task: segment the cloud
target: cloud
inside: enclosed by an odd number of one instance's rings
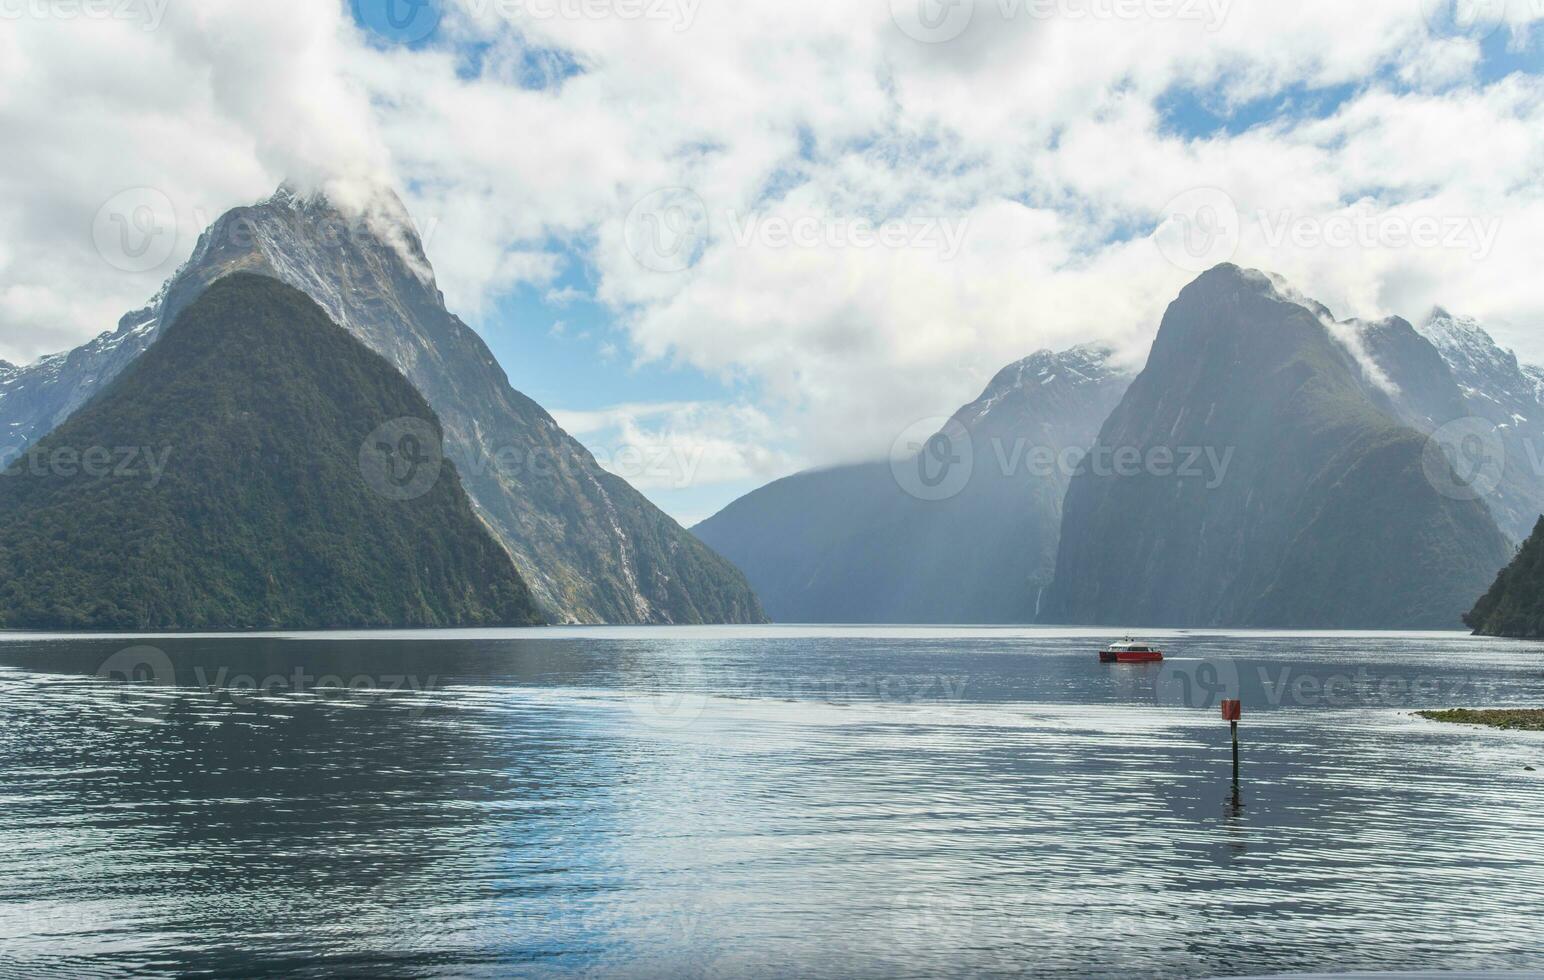
[[[891,15],[904,2],[536,3],[449,2],[437,35],[408,45],[369,34],[332,2],[212,0],[167,8],[163,26],[30,20],[0,35],[0,119],[13,154],[0,178],[0,214],[9,235],[0,264],[0,356],[19,361],[81,341],[145,299],[191,247],[199,225],[227,207],[265,196],[281,178],[388,180],[403,190],[451,308],[474,320],[494,315],[500,294],[530,283],[556,307],[591,296],[557,280],[576,270],[611,314],[621,354],[691,366],[746,393],[745,400],[611,418],[618,437],[661,446],[673,432],[706,449],[704,472],[777,475],[776,468],[878,457],[913,420],[952,413],[1001,366],[1035,349],[1103,339],[1139,361],[1168,302],[1195,271],[1171,263],[1150,238],[1174,198],[1195,188],[1218,188],[1239,219],[1234,262],[1275,270],[1343,316],[1415,315],[1437,303],[1481,317],[1501,340],[1544,360],[1534,266],[1544,244],[1544,92],[1535,74],[1480,83],[1483,29],[1529,46],[1541,4],[1508,4],[1506,23],[1473,26],[1426,19],[1411,0],[1138,4],[976,2],[964,30],[944,44],[917,41]],[[177,247],[161,268],[129,275],[102,262],[89,235],[94,213],[111,194],[139,185],[165,189],[179,213]],[[1323,235],[1367,215],[1400,223],[1472,221],[1495,234],[1485,251],[1372,237],[1335,245]],[[1177,95],[1232,120],[1214,131],[1175,124]],[[1322,90],[1329,110],[1303,115],[1295,100]],[[1136,19],[1097,10],[1137,9]]]
[[[253,4],[236,0],[167,5],[152,31],[137,17],[71,18],[54,13],[64,9],[32,4],[0,30],[0,129],[6,136],[7,166],[0,171],[0,218],[14,252],[0,291],[0,356],[23,360],[64,348],[115,325],[119,315],[142,304],[190,251],[200,229],[225,209],[268,195],[285,175],[304,183],[335,177],[385,174],[388,156],[366,96],[340,72],[345,26],[340,6],[292,0]],[[115,194],[144,187],[166,196],[175,211],[175,246],[164,261],[147,270],[123,272],[96,251],[92,231],[98,212]]]
[[[555,420],[588,447],[603,467],[644,490],[681,490],[708,485],[749,480],[764,481],[786,472],[795,460],[777,447],[784,435],[767,415],[751,405],[697,402],[629,403],[592,411],[553,411]]]

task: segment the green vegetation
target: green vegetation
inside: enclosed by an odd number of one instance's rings
[[[1541,517],[1529,538],[1523,545],[1512,562],[1500,572],[1491,588],[1465,617],[1464,622],[1477,633],[1485,635],[1530,638],[1544,637],[1544,517]]]
[[[1508,730],[1544,731],[1544,709],[1502,709],[1488,710],[1466,709],[1452,709],[1439,711],[1418,711],[1418,715],[1429,720],[1452,723],[1478,725]]]
[[[9,467],[0,481],[0,625],[12,628],[170,630],[520,625],[538,620],[531,597],[511,560],[475,515],[453,466],[444,463],[431,488],[410,500],[393,500],[366,480],[360,453],[372,431],[393,419],[414,418],[427,434],[438,435],[439,421],[423,398],[393,367],[339,327],[307,296],[270,278],[237,273],[214,284],[178,317],[155,344],[100,394]],[[122,464],[132,448],[141,461]]]

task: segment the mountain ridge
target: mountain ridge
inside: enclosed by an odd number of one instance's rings
[[[178,316],[154,345],[0,478],[0,622],[9,627],[101,630],[222,630],[370,628],[531,625],[542,620],[509,556],[475,515],[454,468],[436,458],[412,494],[393,495],[390,483],[372,482],[372,431],[408,418],[431,440],[439,433],[433,411],[399,371],[335,324],[307,296],[269,277],[240,272],[216,281]],[[163,447],[164,454],[144,472],[83,464],[124,447]]]
[[[323,193],[304,195],[286,184],[264,203],[230,209],[205,230],[190,258],[146,307],[124,315],[117,328],[70,352],[52,355],[0,382],[0,431],[11,433],[14,454],[68,418],[148,347],[169,321],[211,282],[238,270],[268,275],[305,292],[336,322],[397,367],[429,401],[445,426],[445,453],[462,466],[467,492],[550,616],[558,621],[634,623],[762,622],[765,616],[744,575],[654,506],[624,480],[608,472],[538,404],[513,388],[487,346],[470,327],[446,310],[418,236],[395,194],[382,190],[345,212]]]
[[[967,470],[940,473],[936,492],[916,467],[929,461],[918,456],[813,470],[787,477],[745,495],[692,530],[744,569],[774,619],[781,622],[1030,622],[1053,561],[1061,498],[1069,474],[1061,471],[1067,450],[1084,450],[1130,376],[1111,365],[1109,350],[1086,344],[1057,354],[1044,349],[1001,368],[976,398],[958,409],[939,433],[918,433],[926,442],[922,455],[940,438],[947,454],[970,459]]]
[[[1168,306],[1148,361],[1098,435],[1100,451],[1178,449],[1188,445],[1232,450],[1230,470],[1215,488],[1168,473],[1078,473],[1068,489],[1056,571],[1041,619],[1047,622],[1171,626],[1450,627],[1508,552],[1506,541],[1482,502],[1445,499],[1425,477],[1427,437],[1397,420],[1391,394],[1368,381],[1365,359],[1332,330],[1323,307],[1280,285],[1280,278],[1226,264],[1200,275]]]

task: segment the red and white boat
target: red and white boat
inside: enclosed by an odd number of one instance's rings
[[[1099,653],[1101,662],[1110,663],[1146,663],[1162,661],[1164,657],[1162,650],[1148,644],[1128,639],[1111,644]]]

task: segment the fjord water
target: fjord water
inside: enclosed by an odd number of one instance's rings
[[[6,636],[0,653],[0,975],[724,976],[1221,975],[1386,969],[1526,969],[1544,963],[1544,849],[1543,736],[1431,723],[1410,714],[1421,707],[1539,705],[1544,698],[1544,645],[1443,634],[1158,634],[1172,657],[1165,665],[1102,666],[1094,654],[1106,634],[1052,630],[708,628],[140,639]],[[1235,799],[1218,698],[1243,697],[1243,786]]]

